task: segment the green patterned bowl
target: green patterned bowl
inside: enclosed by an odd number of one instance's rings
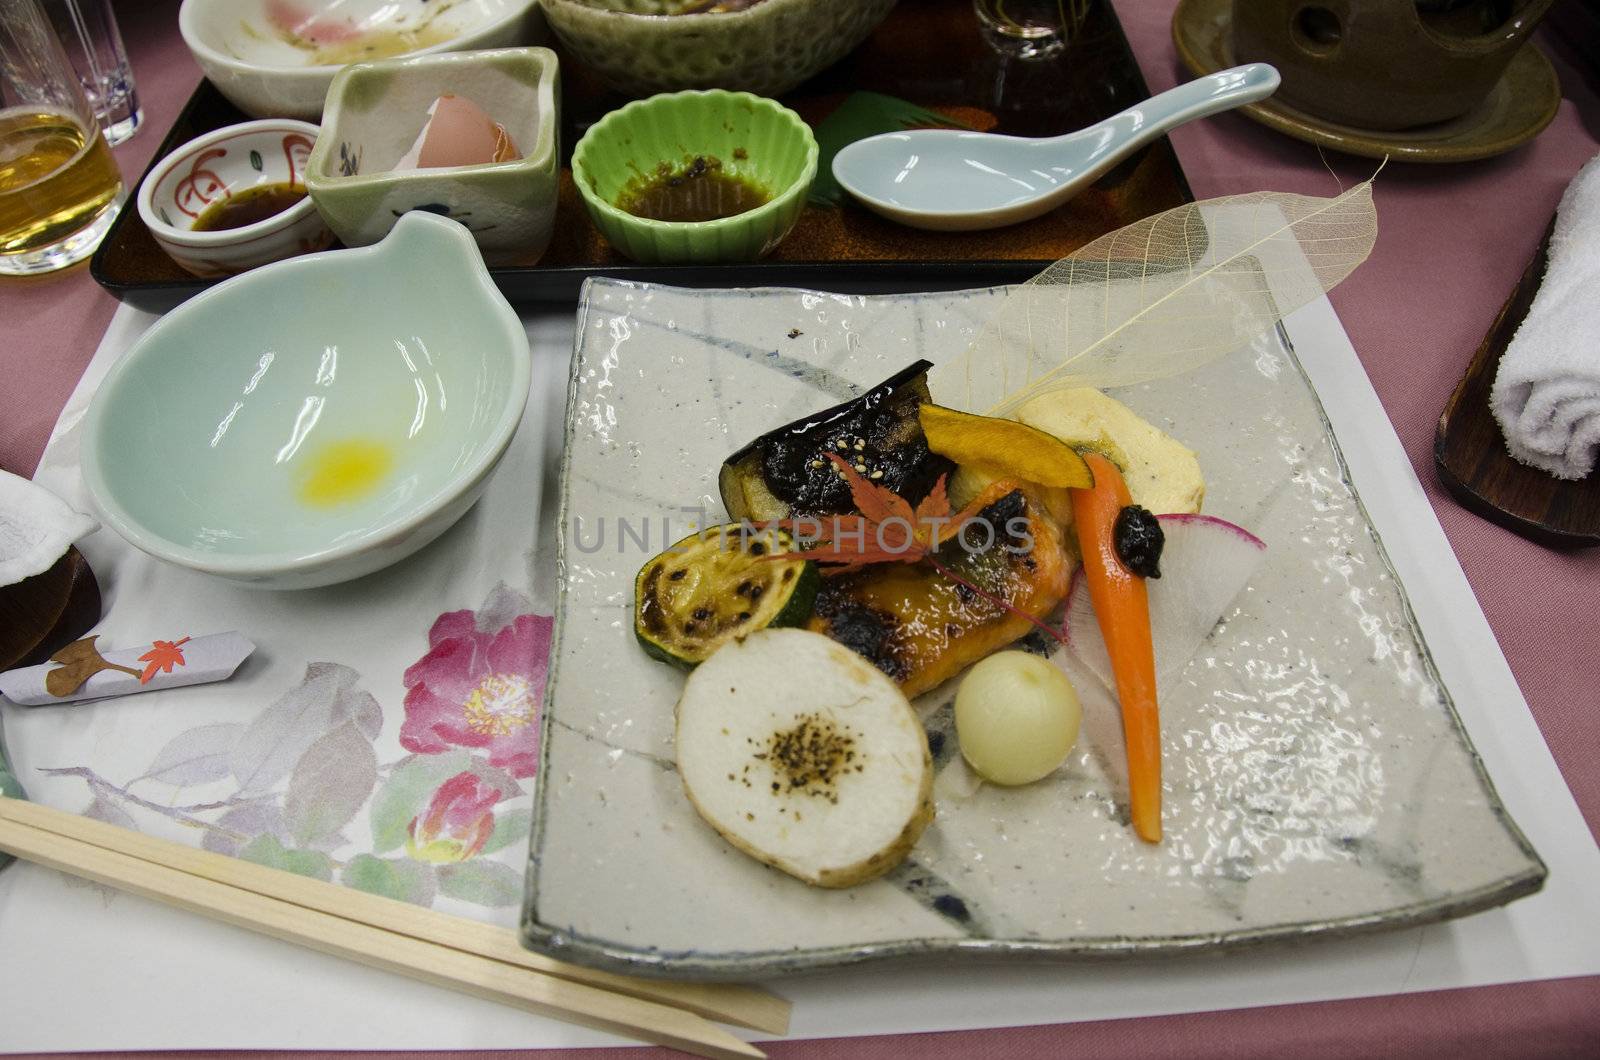
[[[791,230],[805,206],[805,198],[817,171],[818,147],[809,127],[792,111],[771,100],[740,92],[713,90],[665,94],[627,104],[592,126],[576,145],[572,159],[573,178],[594,223],[616,250],[644,264],[710,263],[754,260],[774,249]],[[727,173],[758,185],[772,197],[765,204],[740,214],[711,221],[667,222],[634,216],[615,205],[631,180],[661,167],[685,165],[698,156],[715,157]]]
[[[897,0],[760,0],[741,12],[682,14],[689,0],[541,0],[549,25],[564,46],[612,87],[634,96],[681,89],[717,87],[766,95],[780,95],[848,54],[887,16]]]
[[[429,55],[352,64],[334,76],[324,108],[321,133],[306,165],[305,183],[318,212],[346,247],[367,246],[384,238],[403,214],[417,210],[448,216],[468,229],[490,265],[529,264],[543,254],[552,236],[560,176],[558,59],[548,48],[532,47]],[[393,169],[424,127],[432,101],[449,92],[475,102],[507,131],[522,157],[506,162],[404,170]]]

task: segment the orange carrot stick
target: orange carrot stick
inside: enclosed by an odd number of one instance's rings
[[[1131,822],[1138,836],[1153,843],[1161,840],[1161,753],[1152,636],[1145,579],[1127,569],[1115,551],[1113,527],[1120,511],[1132,502],[1125,481],[1113,462],[1098,453],[1083,454],[1094,475],[1093,487],[1070,490],[1074,519],[1092,606],[1108,650],[1121,707],[1129,773]]]

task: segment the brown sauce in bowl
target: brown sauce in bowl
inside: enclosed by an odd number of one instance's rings
[[[732,217],[766,204],[771,198],[767,191],[748,179],[726,172],[717,158],[697,155],[687,166],[675,168],[664,162],[650,175],[637,177],[626,186],[615,204],[621,209],[638,217],[669,222],[700,222]]]
[[[219,231],[237,229],[265,220],[290,208],[302,200],[307,193],[305,186],[297,183],[280,182],[260,185],[247,188],[211,204],[196,219],[190,230],[197,231]]]

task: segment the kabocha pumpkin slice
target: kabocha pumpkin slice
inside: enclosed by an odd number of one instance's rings
[[[801,625],[810,615],[820,579],[814,564],[799,556],[793,535],[776,527],[756,530],[747,525],[728,524],[686,537],[644,564],[635,580],[635,634],[645,651],[657,659],[690,669],[726,643],[769,626]],[[770,558],[794,552],[793,561]]]
[[[762,435],[725,460],[719,475],[719,491],[731,518],[762,522],[804,515],[848,514],[854,511],[849,486],[828,458],[830,452],[844,458],[863,475],[914,504],[925,496],[940,477],[953,471],[952,461],[930,453],[918,419],[918,408],[930,399],[926,375],[931,362],[918,361],[853,400],[812,414]]]
[[[757,859],[818,887],[846,887],[882,876],[905,858],[933,817],[932,770],[926,734],[905,696],[882,674],[859,656],[819,635],[796,629],[768,629],[724,645],[688,677],[676,709],[676,761],[686,794],[701,816],[734,846]]]
[[[1083,458],[1072,448],[1050,434],[1014,420],[970,414],[932,404],[924,404],[919,411],[919,419],[930,450],[961,465],[977,465],[994,470],[1001,475],[1045,487],[1068,488],[1086,488],[1093,484],[1093,476]]]

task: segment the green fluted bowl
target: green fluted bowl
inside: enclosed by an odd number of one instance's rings
[[[817,169],[818,147],[810,129],[794,112],[767,98],[716,89],[665,94],[629,103],[592,126],[575,146],[572,162],[574,180],[591,218],[615,250],[644,264],[710,263],[755,260],[778,246],[798,220]],[[742,214],[710,221],[668,222],[636,217],[615,205],[633,178],[655,172],[662,163],[679,168],[698,156],[716,157],[725,172],[758,185],[772,197],[765,204]]]

